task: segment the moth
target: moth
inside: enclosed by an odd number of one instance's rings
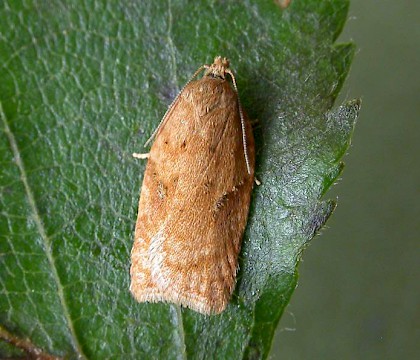
[[[241,106],[238,94],[236,81],[227,59],[217,56],[212,64],[200,67],[171,104],[151,139],[155,139],[149,154],[140,157],[148,158],[140,196],[134,243],[131,253],[131,280],[130,291],[138,302],[168,302],[184,306],[203,314],[218,314],[226,308],[235,286],[241,242],[247,220],[254,179],[255,148],[251,125]],[[194,80],[204,69],[204,77]]]

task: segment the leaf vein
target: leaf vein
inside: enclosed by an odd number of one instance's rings
[[[80,358],[87,359],[78,340],[69,311],[64,295],[63,289],[52,252],[51,247],[51,240],[47,234],[36,204],[35,198],[28,181],[26,172],[15,137],[10,128],[1,103],[0,101],[0,116],[4,125],[4,130],[9,142],[15,161],[20,173],[20,177],[25,190],[29,205],[33,215],[33,219],[44,244],[45,253],[51,268],[53,277],[57,287],[57,294],[63,309],[64,316],[68,324],[69,330],[70,331],[74,349],[78,352]]]

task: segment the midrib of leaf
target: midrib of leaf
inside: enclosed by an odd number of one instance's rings
[[[182,311],[180,306],[171,304],[170,307],[173,314],[173,319],[175,323],[175,327],[177,331],[180,352],[177,358],[181,360],[187,360],[185,333],[183,317]],[[172,31],[173,20],[172,9],[172,4],[171,0],[168,0],[168,20],[167,37],[170,50],[170,54],[172,62],[171,67],[171,71],[173,79],[174,84],[178,84],[177,73],[176,51],[173,40]]]
[[[73,345],[73,346],[82,360],[87,358],[83,351],[76,334],[66,301],[64,295],[63,288],[57,270],[54,258],[51,251],[51,241],[47,234],[38,210],[33,193],[29,184],[25,169],[15,137],[10,128],[1,101],[0,103],[0,116],[4,125],[4,130],[9,141],[12,152],[14,156],[14,159],[20,173],[20,178],[24,187],[25,191],[35,224],[43,242],[46,256],[51,269],[53,278],[57,287],[57,293],[61,305],[63,309],[63,313],[70,331]]]
[[[182,311],[180,306],[178,305],[171,304],[170,307],[173,314],[173,317],[178,334],[179,344],[180,351],[178,359],[186,360],[187,358],[186,350],[185,333]]]
[[[170,50],[170,54],[172,63],[172,70],[173,80],[174,84],[178,84],[177,77],[177,67],[176,56],[176,52],[173,40],[172,31],[173,20],[172,9],[172,4],[171,0],[168,0],[168,29],[167,34],[168,42]]]

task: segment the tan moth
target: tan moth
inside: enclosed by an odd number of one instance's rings
[[[240,104],[235,78],[229,67],[229,60],[218,56],[212,64],[200,67],[174,100],[153,135],[155,139],[150,151],[147,155],[148,160],[141,190],[134,242],[131,254],[131,281],[130,290],[138,302],[172,302],[205,314],[218,314],[226,308],[235,286],[238,259],[243,233],[246,225],[254,177],[255,150],[251,126]],[[204,69],[204,76],[200,79],[192,81]],[[228,81],[228,74],[232,82]]]

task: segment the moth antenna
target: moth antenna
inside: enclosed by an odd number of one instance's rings
[[[237,86],[235,78],[231,70],[226,68],[225,72],[231,76],[234,88],[237,95],[238,100],[238,104],[240,116],[242,133],[243,147],[245,160],[248,173],[249,174],[251,174],[251,170],[250,167],[248,154],[247,147],[246,130],[244,117],[242,108],[239,95]]]
[[[208,65],[204,65],[197,69],[196,71],[190,79],[183,87],[179,92],[168,108],[159,124],[150,137],[146,142],[143,147],[147,147],[148,144],[155,138],[158,133],[163,127],[168,117],[168,115],[173,108],[174,105],[183,91],[200,72],[205,69],[209,68],[209,66]]]

